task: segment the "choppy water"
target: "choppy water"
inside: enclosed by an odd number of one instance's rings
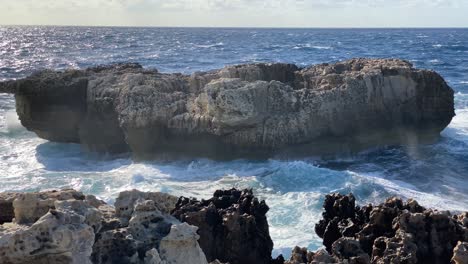
[[[238,160],[227,162],[219,162],[203,159],[165,163],[150,162],[137,164],[126,157],[105,157],[83,153],[78,145],[52,143],[38,138],[20,125],[16,116],[13,96],[0,94],[0,191],[32,191],[53,188],[72,187],[111,201],[122,190],[136,188],[146,191],[162,191],[174,194],[207,198],[218,188],[253,188],[258,196],[266,199],[271,208],[268,215],[276,252],[288,252],[295,244],[315,249],[320,246],[320,239],[314,235],[314,223],[320,219],[321,205],[324,194],[331,192],[353,192],[362,203],[379,202],[391,195],[415,198],[426,206],[455,210],[468,210],[468,29],[397,29],[393,30],[287,29],[195,29],[113,28],[35,27],[0,27],[0,80],[19,78],[42,68],[62,69],[71,67],[80,68],[98,64],[122,61],[136,61],[147,67],[155,67],[164,72],[189,72],[218,68],[228,64],[267,61],[291,62],[302,66],[357,57],[397,57],[409,60],[419,67],[437,70],[456,91],[456,117],[436,144],[431,145],[374,149],[350,156],[340,156],[326,160],[315,157],[299,160],[276,160],[260,161]]]

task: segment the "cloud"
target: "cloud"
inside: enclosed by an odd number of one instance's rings
[[[169,0],[39,0],[0,0],[0,24],[45,24],[102,25],[201,26],[306,26],[310,27],[375,26],[462,26],[468,24],[468,19],[463,11],[468,10],[468,0],[462,0]]]

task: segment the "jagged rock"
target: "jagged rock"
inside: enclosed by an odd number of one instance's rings
[[[313,261],[314,253],[311,252],[306,249],[308,248],[301,248],[296,246],[292,251],[292,253],[289,261],[285,262],[285,264],[294,264],[309,263]]]
[[[139,200],[150,200],[154,202],[154,205],[161,213],[168,214],[174,209],[177,202],[179,198],[165,193],[155,192],[143,192],[136,190],[129,191],[125,191],[120,193],[116,199],[115,204],[116,212],[116,216],[121,218],[129,220],[134,210],[135,202]]]
[[[426,262],[418,262],[417,254],[418,246],[414,242],[412,235],[401,231],[397,231],[396,235],[390,238],[384,237],[380,237],[375,240],[374,244],[374,248],[372,254],[372,262],[378,264],[385,264],[392,263],[401,264],[405,263],[409,264],[424,263]]]
[[[15,93],[17,111],[22,124],[39,136],[52,141],[81,143],[85,147],[93,151],[108,152],[123,152],[132,151],[137,157],[148,158],[161,153],[165,157],[173,155],[209,156],[215,158],[244,157],[250,155],[265,156],[288,151],[287,147],[308,144],[302,150],[321,152],[372,146],[397,142],[404,143],[410,133],[413,139],[437,136],[450,122],[454,114],[454,103],[453,92],[440,75],[432,71],[414,69],[409,62],[393,59],[354,59],[333,64],[322,64],[302,69],[290,64],[257,64],[230,66],[216,71],[195,73],[189,76],[180,74],[163,74],[153,70],[147,70],[136,64],[120,64],[83,70],[69,70],[62,72],[46,70],[24,79],[0,83],[0,92]]]
[[[241,191],[233,189],[224,191],[216,191],[212,199],[199,201],[194,199],[180,198],[172,214],[182,222],[186,222],[199,228],[200,239],[199,243],[208,260],[212,261],[216,259],[233,264],[255,264],[270,263],[273,244],[269,234],[266,214],[269,209],[264,201],[259,202],[254,196],[251,190],[247,190]]]
[[[85,217],[84,223],[92,227],[95,233],[99,232],[102,226],[102,213],[97,209],[91,206],[83,200],[68,200],[62,201],[58,200],[54,202],[54,206],[57,210],[66,211],[71,211]]]
[[[15,226],[8,228],[0,227],[0,262],[12,264],[36,263],[49,264],[59,263],[84,264],[90,263],[90,257],[95,236],[94,231],[89,225],[85,224],[85,217],[70,211],[65,212],[58,210],[51,210],[43,216],[31,226]]]
[[[331,256],[326,250],[322,249],[314,253],[314,255],[312,261],[311,260],[310,264],[317,264],[328,263],[326,264],[333,263],[337,263],[336,259]]]
[[[332,255],[336,257],[341,260],[347,260],[349,264],[370,264],[370,258],[368,254],[362,250],[360,243],[356,240],[352,238],[346,237],[347,238],[342,237],[333,243],[332,248]]]
[[[25,193],[19,194],[13,202],[14,211],[15,217],[15,223],[22,224],[33,223],[48,212],[51,209],[55,209],[55,200],[68,200],[72,199],[79,200],[84,200],[85,196],[80,192],[74,190],[66,189],[67,190],[55,191],[41,192],[29,193]]]
[[[396,198],[390,198],[380,205],[369,205],[361,207],[355,205],[355,200],[353,195],[330,194],[325,197],[323,218],[316,226],[316,233],[322,238],[327,249],[336,260],[342,261],[346,260],[350,263],[369,263],[370,258],[375,263],[383,264],[392,263],[449,263],[453,255],[453,251],[458,241],[466,242],[468,238],[468,231],[466,218],[467,212],[454,217],[448,212],[426,209],[411,199],[406,202]]]
[[[172,225],[171,229],[168,235],[163,238],[160,245],[159,250],[162,259],[167,264],[176,264],[180,263],[193,264],[208,264],[205,256],[198,243],[199,236],[196,232],[198,228],[187,224],[187,223]]]
[[[0,225],[0,264],[30,263],[49,264],[59,263],[84,264],[88,263],[101,264],[127,263],[132,264],[208,264],[206,258],[198,243],[197,227],[181,222],[168,213],[174,208],[178,198],[162,193],[144,193],[135,190],[121,193],[115,204],[120,205],[116,209],[93,196],[85,196],[81,193],[73,190],[64,190],[32,193],[16,193],[0,194],[0,198],[12,205],[17,222]],[[9,223],[14,216],[8,216]]]
[[[455,264],[468,264],[468,242],[463,242],[459,241],[457,245],[454,249],[453,252],[453,256],[451,260],[452,263]]]
[[[129,233],[137,240],[142,243],[139,250],[147,251],[154,247],[158,248],[161,240],[169,234],[172,225],[180,222],[169,215],[164,215],[156,206],[154,201],[150,200],[145,201],[135,201],[134,211],[128,225]]]
[[[135,263],[134,262],[138,257],[138,252],[137,250],[138,246],[137,242],[128,231],[126,228],[110,230],[96,234],[96,238],[95,242],[93,246],[91,259],[93,264],[131,263]]]

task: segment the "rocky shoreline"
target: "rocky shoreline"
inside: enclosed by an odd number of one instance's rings
[[[156,70],[145,69],[140,65],[130,63],[96,67],[82,70],[42,71],[23,79],[0,83],[0,92],[15,93],[17,112],[23,126],[49,141],[78,143],[90,151],[115,153],[130,152],[137,158],[173,157],[190,156],[223,159],[254,157],[269,157],[273,155],[314,154],[345,152],[387,144],[409,144],[436,137],[450,122],[454,114],[454,93],[441,76],[434,71],[415,69],[409,62],[396,59],[353,59],[332,64],[322,64],[304,68],[282,63],[268,64],[263,63],[232,66],[207,72],[197,72],[190,75],[160,73]]]
[[[265,201],[259,201],[250,190],[217,190],[209,200],[200,200],[155,192],[126,191],[119,194],[113,207],[92,196],[73,190],[50,191],[34,193],[0,193],[0,264],[30,263],[76,263],[198,264],[219,263],[242,264],[359,263],[445,263],[468,264],[468,212],[457,215],[453,215],[446,211],[426,209],[413,200],[403,201],[397,198],[391,198],[378,205],[357,206],[353,195],[330,194],[325,197],[322,219],[316,226],[316,232],[323,240],[324,248],[313,253],[298,247],[293,249],[290,260],[285,260],[282,256],[272,259],[273,242],[270,237],[266,215],[269,209]]]

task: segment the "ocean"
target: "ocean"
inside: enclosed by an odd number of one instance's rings
[[[291,248],[297,245],[315,250],[321,246],[321,240],[315,235],[314,225],[321,217],[321,207],[324,195],[331,192],[354,193],[360,204],[380,202],[390,196],[416,199],[424,206],[455,211],[468,210],[468,29],[276,29],[152,28],[75,27],[4,26],[0,29],[0,80],[21,78],[41,69],[48,68],[55,69],[80,68],[116,62],[137,62],[146,67],[155,68],[162,72],[178,72],[189,73],[219,68],[226,65],[259,62],[288,62],[303,66],[358,57],[401,58],[409,61],[419,68],[432,69],[440,73],[455,91],[456,111],[457,115],[438,141],[430,145],[408,146],[393,146],[371,149],[358,153],[341,153],[334,156],[290,159],[215,161],[203,158],[168,162],[133,162],[128,155],[114,156],[93,154],[82,151],[79,145],[53,143],[39,138],[22,127],[16,115],[14,96],[0,93],[0,191],[36,191],[54,188],[74,188],[112,203],[119,191],[135,188],[145,191],[160,191],[173,194],[208,199],[217,188],[253,188],[256,195],[265,200],[270,207],[268,217],[275,253],[289,255]]]

